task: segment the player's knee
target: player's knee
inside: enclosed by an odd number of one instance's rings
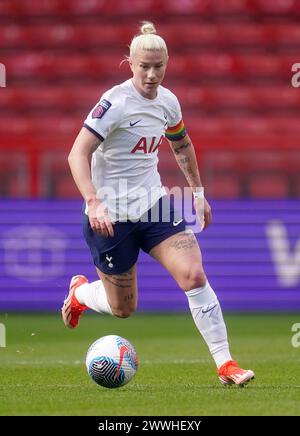
[[[198,266],[194,267],[195,266],[190,266],[187,270],[183,272],[180,279],[178,283],[182,290],[187,291],[204,286],[207,280],[205,273],[202,268]]]

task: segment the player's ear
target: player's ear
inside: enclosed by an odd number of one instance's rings
[[[130,57],[127,58],[131,71],[134,72],[133,69],[133,65],[132,58]]]
[[[169,57],[166,53],[164,61],[166,67],[167,67],[169,59]]]

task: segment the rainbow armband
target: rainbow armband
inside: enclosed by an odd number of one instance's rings
[[[187,134],[185,126],[183,122],[183,120],[181,120],[178,124],[172,127],[168,127],[168,128],[165,133],[166,138],[171,141],[178,141],[184,138],[186,135]]]

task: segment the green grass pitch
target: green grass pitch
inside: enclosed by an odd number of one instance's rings
[[[232,353],[242,366],[255,370],[256,379],[244,388],[222,386],[217,378],[214,365],[205,345],[188,313],[171,315],[137,314],[127,319],[120,319],[86,313],[78,329],[73,331],[65,328],[58,314],[0,314],[0,322],[6,327],[6,347],[0,348],[0,367],[1,373],[0,396],[0,415],[95,415],[100,416],[113,415],[117,416],[166,415],[198,416],[217,415],[300,415],[300,349],[292,346],[292,325],[300,321],[300,315],[294,314],[273,315],[225,314],[230,340]],[[138,351],[140,366],[134,379],[122,388],[110,390],[98,386],[88,377],[84,364],[86,351],[91,343],[98,338],[108,334],[118,334],[132,341]]]

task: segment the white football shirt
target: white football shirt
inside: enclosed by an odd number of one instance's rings
[[[157,97],[153,99],[144,98],[135,88],[131,78],[105,92],[99,101],[91,111],[85,121],[84,126],[93,133],[102,141],[97,150],[93,153],[91,169],[92,180],[97,192],[97,196],[107,205],[111,219],[116,221],[133,220],[139,219],[141,215],[153,206],[166,192],[162,185],[158,169],[158,151],[165,135],[165,129],[178,125],[182,118],[180,105],[175,95],[166,88],[159,86],[157,92]]]

